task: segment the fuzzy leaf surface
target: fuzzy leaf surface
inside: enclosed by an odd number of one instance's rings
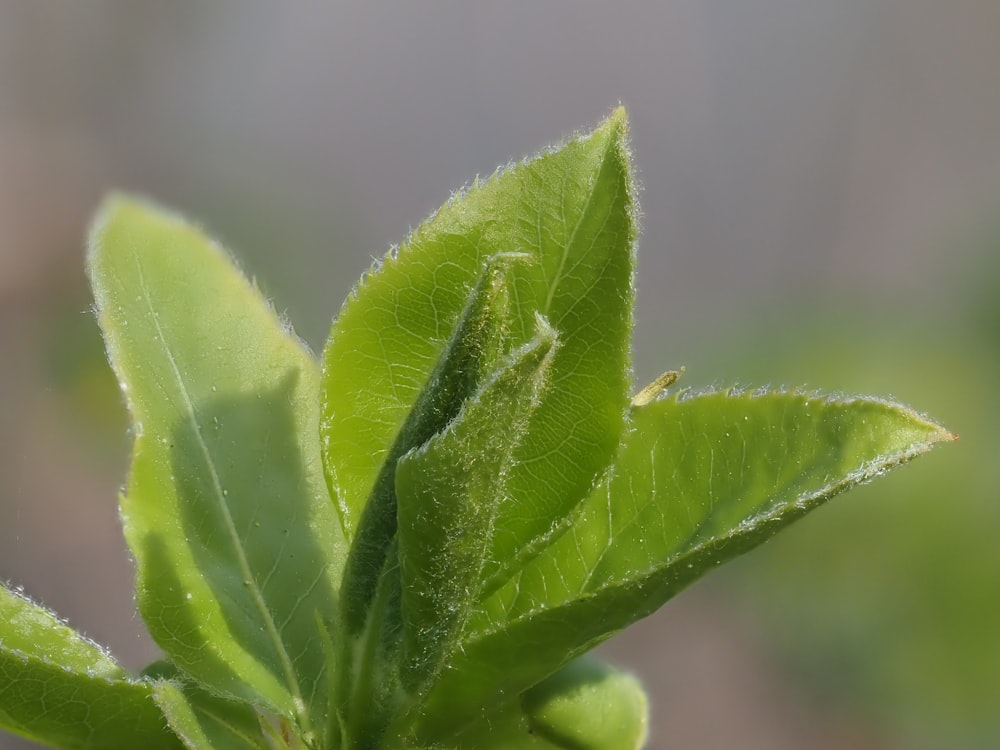
[[[399,460],[449,426],[503,358],[509,307],[507,268],[513,257],[508,254],[489,259],[439,359],[387,454],[363,513],[349,553],[341,593],[342,620],[340,668],[338,675],[338,712],[348,746],[357,737],[381,737],[399,702],[400,646],[403,632],[402,595],[397,532],[398,510],[396,473]]]
[[[216,245],[183,220],[136,200],[117,198],[104,205],[91,237],[88,268],[109,355],[127,399],[135,429],[132,467],[121,505],[125,535],[138,564],[137,594],[140,610],[155,639],[178,667],[214,691],[270,708],[297,721],[304,735],[325,724],[327,683],[323,640],[317,620],[332,627],[345,546],[322,473],[318,436],[318,364]]]
[[[396,470],[399,459],[408,452],[423,445],[456,418],[466,400],[473,396],[483,379],[499,366],[505,352],[509,306],[509,264],[515,260],[509,253],[488,260],[439,359],[385,457],[359,522],[346,566],[343,588],[344,628],[347,636],[356,636],[364,628],[370,607],[387,561],[387,554],[397,531]]]
[[[341,310],[324,352],[322,428],[325,468],[349,535],[353,532],[391,445],[439,358],[487,258],[503,253],[526,253],[535,260],[512,269],[511,326],[514,347],[533,337],[536,311],[544,315],[559,333],[561,346],[551,366],[552,387],[534,413],[510,477],[510,494],[518,500],[500,511],[484,574],[498,585],[518,564],[538,551],[558,520],[586,493],[614,455],[623,421],[633,296],[634,203],[627,150],[625,113],[620,109],[592,133],[501,172],[455,197],[364,279]]]
[[[572,658],[661,606],[669,598],[725,560],[749,550],[834,495],[910,459],[952,435],[904,407],[882,401],[859,399],[834,400],[794,393],[717,393],[665,399],[635,409],[611,472],[581,506],[570,530],[486,601],[469,622],[459,654],[430,697],[429,718],[448,708],[452,717],[472,717],[504,696],[519,693]],[[425,722],[426,737],[446,735],[445,723]]]
[[[169,730],[160,711],[152,700],[152,684],[131,677],[97,646],[57,619],[54,614],[5,587],[0,587],[0,728],[50,746],[78,750],[116,750],[123,747],[141,747],[153,750],[179,750],[182,744]]]
[[[416,708],[421,697],[442,669],[446,669],[468,615],[477,603],[482,572],[497,513],[508,500],[507,480],[528,421],[544,393],[548,371],[557,349],[556,333],[541,319],[535,340],[513,352],[503,368],[491,376],[476,395],[464,404],[462,412],[445,430],[402,458],[395,473],[399,510],[399,556],[402,586],[403,663],[401,671],[402,685]]]

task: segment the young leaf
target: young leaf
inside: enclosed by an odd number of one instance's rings
[[[594,658],[584,657],[572,662],[517,699],[509,701],[496,711],[471,726],[447,744],[448,750],[637,750],[645,743],[648,721],[646,696],[635,677],[617,671]]]
[[[402,687],[416,703],[446,663],[472,607],[477,603],[485,554],[494,530],[494,520],[503,504],[509,502],[507,483],[517,446],[524,435],[527,424],[543,393],[546,376],[557,349],[555,332],[540,317],[538,334],[530,343],[518,349],[464,406],[462,411],[448,427],[425,444],[403,456],[396,469],[396,484],[399,506],[399,556],[402,587],[403,654]]]
[[[634,200],[629,173],[624,110],[619,109],[593,133],[500,173],[453,199],[369,274],[346,303],[334,325],[323,356],[323,441],[325,469],[348,531],[354,529],[390,449],[451,334],[486,258],[501,252],[527,253],[535,259],[513,269],[511,328],[514,346],[532,338],[536,311],[542,313],[559,332],[561,345],[551,367],[552,388],[537,408],[509,479],[510,496],[518,500],[500,509],[485,572],[497,585],[521,560],[530,557],[553,532],[553,521],[562,518],[585,493],[613,456],[623,421],[633,289]]]
[[[529,690],[522,697],[523,708],[535,735],[547,737],[557,746],[579,750],[637,750],[644,745],[647,735],[648,704],[640,683],[630,675],[619,672],[594,658],[585,656],[571,662],[553,675]]]
[[[160,711],[153,702],[151,684],[131,677],[102,650],[59,620],[50,612],[5,587],[0,586],[0,728],[55,747],[84,750],[114,750],[125,747],[140,747],[152,750],[179,750],[181,743],[169,730]]]
[[[503,253],[489,260],[441,357],[394,442],[382,468],[360,522],[348,560],[342,592],[343,627],[338,690],[342,722],[349,738],[382,732],[395,704],[401,604],[401,586],[396,535],[398,514],[395,476],[398,461],[405,453],[420,446],[450,423],[484,378],[500,363],[507,337],[509,265],[519,258]]]
[[[332,626],[345,542],[323,478],[318,445],[318,368],[316,362],[217,246],[183,220],[135,200],[115,197],[101,211],[91,237],[88,268],[110,358],[125,392],[135,428],[132,470],[121,503],[125,535],[138,563],[138,604],[154,638],[182,670],[215,691],[268,707],[298,722],[304,735],[325,726],[327,681],[325,652],[317,618]]]
[[[358,634],[363,627],[397,528],[397,505],[395,479],[397,462],[405,453],[423,444],[446,426],[458,413],[465,400],[473,395],[481,379],[498,365],[504,352],[509,311],[508,278],[511,264],[520,259],[510,254],[501,254],[488,261],[436,366],[416,400],[387,455],[376,479],[353,541],[345,573],[343,603],[345,628],[350,635]]]
[[[747,551],[837,493],[868,480],[952,437],[947,431],[899,405],[864,399],[833,400],[793,393],[717,393],[661,400],[636,409],[610,474],[583,503],[570,530],[490,598],[470,620],[456,659],[429,697],[422,738],[446,736],[455,723],[533,685],[537,680],[632,622],[651,613],[681,589],[723,561]]]

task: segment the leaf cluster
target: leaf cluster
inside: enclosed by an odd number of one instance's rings
[[[0,727],[61,747],[320,748],[635,748],[646,738],[645,699],[635,679],[581,656],[722,562],[755,546],[836,493],[912,458],[949,434],[904,407],[878,400],[824,397],[797,392],[665,392],[677,375],[668,373],[630,399],[630,358],[637,211],[623,110],[617,110],[596,130],[475,184],[449,202],[364,277],[340,310],[320,359],[313,356],[218,247],[183,219],[131,197],[110,198],[94,226],[88,261],[101,327],[134,424],[132,468],[120,501],[125,536],[136,561],[138,608],[166,658],[138,676],[127,675],[105,653],[14,591],[0,593]]]

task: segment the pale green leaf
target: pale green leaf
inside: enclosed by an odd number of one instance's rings
[[[552,526],[584,495],[615,453],[625,407],[633,288],[634,199],[630,180],[624,111],[619,109],[594,132],[504,171],[456,196],[372,271],[347,301],[334,325],[324,355],[322,431],[326,472],[349,532],[358,526],[360,515],[400,429],[438,360],[487,258],[502,252],[526,253],[535,260],[513,268],[511,331],[516,346],[532,337],[536,312],[543,313],[560,335],[561,346],[552,364],[553,385],[534,414],[509,480],[512,502],[500,510],[485,573],[497,585],[520,561],[531,556],[556,529]]]
[[[874,477],[951,437],[950,433],[901,406],[874,400],[825,398],[793,393],[716,393],[661,400],[636,409],[611,472],[581,506],[571,530],[495,593],[470,621],[458,657],[432,693],[424,732],[437,737],[450,729],[437,719],[447,706],[453,722],[533,685],[538,679],[637,619],[650,614],[678,591],[720,563],[761,543],[786,525],[845,489]]]
[[[78,750],[115,750],[126,747],[140,747],[152,750],[179,750],[181,742],[169,730],[160,711],[153,702],[151,684],[130,676],[103,650],[57,619],[55,615],[15,592],[0,586],[0,728],[50,746]]]
[[[108,352],[127,399],[136,433],[128,487],[121,501],[125,533],[138,565],[137,594],[141,612],[155,639],[183,671],[219,692],[268,707],[299,722],[303,734],[325,726],[328,678],[320,621],[329,629],[335,614],[344,543],[322,473],[318,436],[318,364],[217,246],[183,220],[136,200],[117,198],[106,203],[92,231],[88,267]]]
[[[617,671],[593,657],[583,657],[572,662],[518,698],[507,702],[497,710],[473,724],[453,739],[438,746],[449,750],[638,750],[645,743],[648,721],[648,706],[642,687],[634,677]]]
[[[526,692],[520,701],[535,735],[546,737],[555,745],[570,750],[638,750],[645,742],[648,730],[648,703],[640,683],[632,676],[618,671],[594,658],[585,656],[571,662],[553,675]]]

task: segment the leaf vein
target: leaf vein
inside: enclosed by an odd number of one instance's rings
[[[197,444],[208,469],[215,501],[219,509],[242,576],[247,585],[256,609],[263,620],[268,637],[277,652],[285,679],[296,704],[296,710],[303,724],[307,723],[301,691],[293,666],[262,592],[252,573],[243,543],[225,499],[223,488],[214,459],[205,440],[195,407],[175,357],[165,334],[160,324],[159,317],[154,307],[140,259],[136,254],[135,259],[140,291],[158,340],[162,346],[177,384],[187,417],[192,427]]]

